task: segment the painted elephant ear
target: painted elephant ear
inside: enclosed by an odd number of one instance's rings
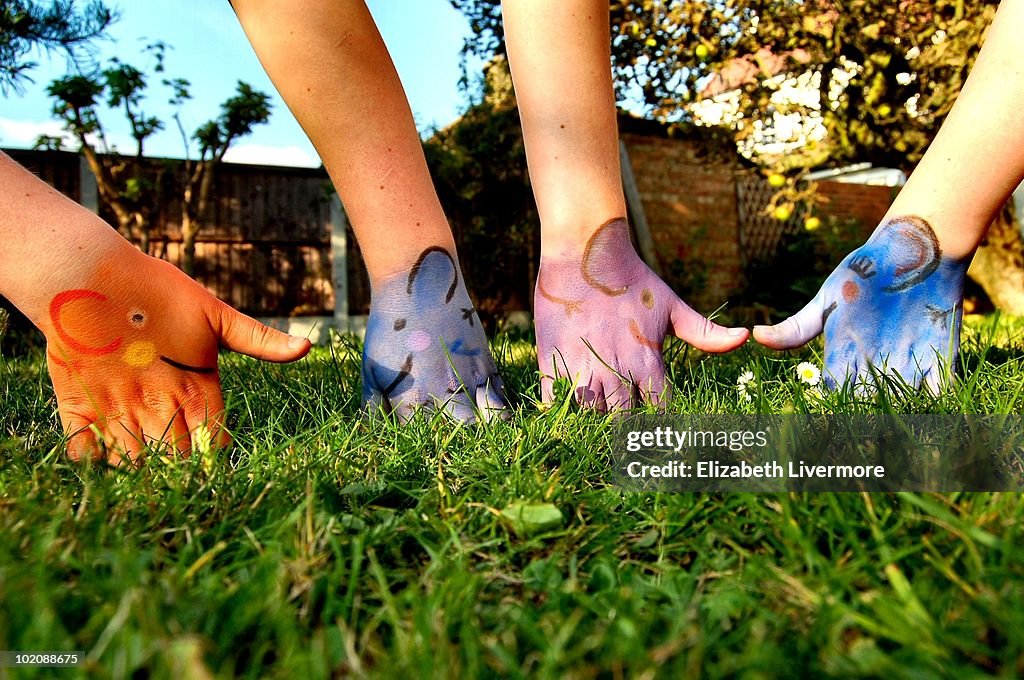
[[[937,237],[929,224],[923,219],[912,216],[903,216],[891,219],[881,228],[871,240],[878,240],[889,245],[887,254],[895,266],[891,273],[891,279],[883,289],[885,292],[896,293],[909,289],[928,278],[939,266],[941,259],[941,252]]]
[[[456,294],[459,279],[458,268],[451,254],[443,248],[438,246],[433,246],[422,252],[410,271],[406,287],[406,293],[418,301],[448,304]],[[436,296],[438,300],[427,300],[428,296]]]

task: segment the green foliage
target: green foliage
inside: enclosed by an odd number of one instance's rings
[[[148,163],[144,157],[144,146],[147,139],[164,128],[164,122],[142,110],[151,74],[164,74],[167,45],[158,41],[143,48],[153,61],[148,72],[114,58],[105,69],[94,75],[71,74],[51,82],[47,91],[53,102],[52,111],[79,145],[96,179],[104,209],[112,211],[123,234],[134,240],[145,253],[149,251],[150,218],[156,213],[160,199],[161,174],[167,169],[164,165]],[[236,93],[222,102],[220,116],[199,126],[190,137],[185,131],[180,108],[190,97],[188,79],[164,77],[160,82],[170,93],[169,102],[178,108],[173,117],[181,135],[187,161],[183,166],[182,203],[188,225],[183,225],[187,249],[193,248],[200,219],[209,199],[213,167],[222,160],[232,143],[270,118],[270,96],[239,81]],[[100,106],[105,105],[122,113],[129,123],[135,144],[135,161],[129,164],[117,156],[118,150],[109,145],[100,116]],[[61,148],[64,140],[44,134],[36,140],[36,148]],[[199,160],[194,165],[189,157],[190,139],[199,143]],[[192,261],[189,255],[185,262],[191,267]]]
[[[96,132],[99,128],[99,122],[95,108],[104,90],[104,85],[98,78],[80,75],[70,75],[63,78],[52,81],[47,88],[47,94],[54,99],[52,110],[54,116],[64,121],[68,129],[76,135],[84,136]]]
[[[218,117],[199,126],[193,134],[193,139],[198,142],[201,160],[221,160],[232,143],[238,138],[250,134],[254,126],[268,122],[271,113],[270,96],[253,88],[249,84],[239,81],[236,87],[236,94],[221,103],[221,112]],[[174,98],[181,98],[184,88],[179,80]]]
[[[1010,493],[898,493],[674,494],[626,493],[608,484],[614,419],[560,405],[541,413],[529,403],[538,390],[532,343],[498,343],[495,358],[520,405],[512,421],[460,428],[439,417],[424,417],[404,426],[360,418],[358,344],[323,349],[297,365],[270,365],[234,355],[222,357],[221,370],[235,442],[233,450],[173,461],[153,454],[138,470],[111,470],[65,461],[42,355],[0,364],[0,649],[83,650],[89,661],[68,677],[378,677],[382,678],[799,677],[1017,677],[1024,654],[1024,547],[1020,541],[1024,496]],[[784,356],[750,347],[716,358],[669,349],[674,412],[965,412],[1020,413],[1024,407],[1024,324],[1002,322],[969,325],[964,348],[968,372],[951,393],[938,397],[893,391],[877,401],[830,394],[820,401],[793,377],[797,361],[814,358],[817,346]],[[736,377],[747,369],[758,376],[758,402],[748,403],[737,396]],[[541,511],[522,536],[502,514],[511,507],[513,518]],[[50,669],[27,670],[17,677],[51,677]]]
[[[678,245],[676,256],[669,261],[666,273],[665,280],[679,296],[685,299],[691,299],[706,288],[710,266],[705,259],[693,255],[692,250],[707,236],[708,226],[702,226],[689,235],[684,243]]]
[[[115,15],[99,0],[92,0],[76,4],[75,0],[57,0],[43,4],[32,0],[0,0],[0,93],[7,94],[11,89],[18,90],[22,81],[29,80],[28,72],[37,65],[26,58],[34,48],[48,51],[60,50],[77,63],[87,56],[86,45],[102,34],[115,20]]]
[[[846,255],[861,245],[871,231],[855,219],[839,219],[829,216],[822,220],[821,226],[814,231],[785,235],[773,258],[752,263],[747,270],[747,282],[744,292],[736,302],[742,306],[753,305],[769,311],[777,321],[800,310],[818,291],[824,282]]]
[[[725,89],[739,88],[738,110],[744,124],[735,128],[735,140],[742,143],[757,131],[759,121],[770,124],[776,114],[795,113],[820,119],[828,134],[824,142],[807,144],[800,152],[758,161],[788,172],[856,160],[905,169],[918,160],[956,99],[998,4],[997,0],[966,2],[962,0],[858,0],[840,3],[829,0],[723,0],[711,3],[700,0],[610,1],[613,62],[620,102],[640,95],[648,114],[658,119],[687,121],[693,117],[691,105],[705,96],[707,87],[726,77]],[[465,51],[485,57],[504,50],[497,0],[452,0],[452,4],[469,18],[475,32],[465,43]],[[817,103],[788,102],[774,97],[780,84],[770,78],[782,69],[793,75],[804,74],[821,97]]]

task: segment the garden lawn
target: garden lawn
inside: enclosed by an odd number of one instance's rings
[[[608,485],[613,420],[562,404],[540,412],[531,343],[507,338],[495,342],[496,357],[516,409],[512,422],[460,428],[434,416],[402,426],[360,418],[358,349],[351,340],[287,367],[222,356],[222,375],[236,445],[228,452],[199,452],[184,461],[153,454],[139,470],[70,464],[62,454],[52,394],[41,357],[0,362],[0,650],[82,650],[86,662],[76,669],[7,670],[11,677],[226,677],[315,678],[337,675],[408,678],[531,677],[725,677],[862,676],[896,678],[1020,676],[1024,671],[1024,499],[1019,494],[630,494]],[[937,398],[893,389],[865,403],[838,395],[814,396],[794,372],[803,359],[820,365],[820,344],[789,354],[763,352],[752,344],[728,356],[707,356],[675,343],[667,349],[675,391],[672,410],[680,412],[853,412],[1020,413],[1024,408],[1024,322],[971,319],[963,343],[964,372],[955,390]],[[500,515],[514,503],[559,509],[548,530],[520,535]],[[749,403],[736,388],[737,378],[749,369],[756,376]]]

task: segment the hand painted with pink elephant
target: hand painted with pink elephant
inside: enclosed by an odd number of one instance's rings
[[[713,323],[689,307],[637,255],[630,241],[627,220],[619,218],[608,221],[596,230],[578,256],[543,257],[535,291],[536,332],[543,402],[553,401],[553,380],[564,376],[573,381],[577,402],[602,411],[633,407],[641,401],[667,402],[669,396],[662,353],[663,339],[670,333],[704,351],[727,352],[744,343],[750,333],[744,328],[726,328]]]

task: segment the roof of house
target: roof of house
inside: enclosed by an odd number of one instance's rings
[[[739,88],[756,80],[771,77],[788,70],[791,60],[804,65],[810,62],[810,55],[806,50],[797,49],[777,54],[767,47],[763,47],[752,54],[732,59],[710,77],[699,93],[699,98],[710,98]]]

